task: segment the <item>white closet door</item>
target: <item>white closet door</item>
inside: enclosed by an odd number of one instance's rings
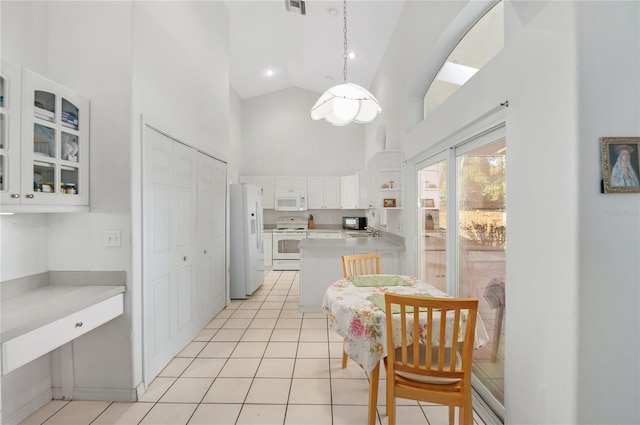
[[[199,154],[198,161],[198,279],[198,321],[202,327],[226,306],[226,275],[225,271],[226,257],[225,249],[226,245],[225,237],[226,164],[204,154]]]
[[[173,257],[176,278],[172,287],[172,307],[175,319],[172,323],[172,329],[175,333],[176,343],[181,344],[176,353],[187,343],[191,341],[196,315],[195,307],[197,294],[196,289],[196,264],[195,257],[196,253],[197,211],[197,151],[175,141],[173,147],[173,185],[174,201],[172,206],[175,212],[173,216],[175,230],[174,234],[176,251]]]
[[[147,385],[173,357],[193,338],[195,330],[194,300],[197,295],[194,288],[195,276],[194,262],[196,234],[197,152],[177,142],[152,128],[146,126],[144,135],[143,176],[143,297],[144,363],[145,381]]]

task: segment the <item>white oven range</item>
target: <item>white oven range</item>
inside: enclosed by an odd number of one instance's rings
[[[276,218],[276,227],[273,231],[273,259],[272,270],[300,270],[300,255],[299,244],[302,239],[307,237],[308,221],[306,217],[290,217],[280,217]]]

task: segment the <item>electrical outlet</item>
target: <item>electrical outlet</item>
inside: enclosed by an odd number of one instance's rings
[[[121,246],[121,232],[118,230],[106,230],[108,231],[104,231],[104,246],[107,247],[117,247]]]

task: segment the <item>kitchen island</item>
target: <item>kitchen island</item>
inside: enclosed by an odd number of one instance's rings
[[[300,281],[300,312],[322,312],[322,302],[325,291],[333,283],[343,277],[342,261],[341,256],[368,253],[380,253],[382,262],[381,269],[383,274],[399,274],[399,254],[405,250],[404,246],[389,239],[380,237],[360,237],[347,239],[319,239],[307,238],[302,240],[299,246],[301,258]]]

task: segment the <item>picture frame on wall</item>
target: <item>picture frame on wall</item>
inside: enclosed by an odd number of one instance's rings
[[[639,177],[640,165],[640,137],[601,137],[601,151],[604,193],[640,193],[640,181]]]
[[[386,208],[395,208],[396,206],[396,199],[394,198],[384,198],[383,202],[383,206]]]

